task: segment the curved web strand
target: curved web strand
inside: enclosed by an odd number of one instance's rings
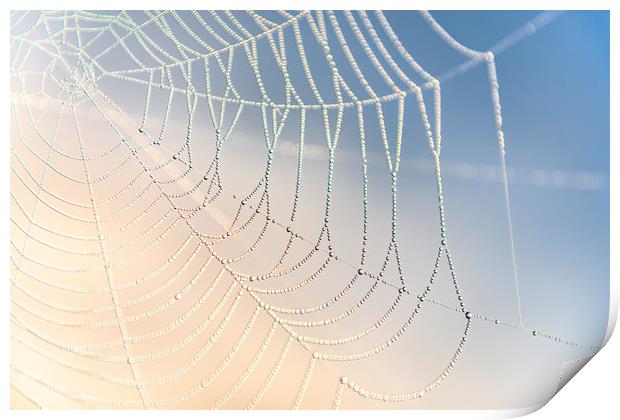
[[[416,404],[452,376],[476,325],[486,323],[575,348],[596,348],[524,326],[521,313],[518,325],[472,310],[462,293],[448,240],[441,160],[441,82],[445,78],[429,73],[404,46],[383,13],[339,12],[124,11],[120,12],[48,11],[11,14],[11,67],[13,135],[11,153],[12,192],[11,291],[12,359],[12,391],[30,405],[96,408],[341,408],[353,394],[367,402]],[[403,142],[418,140],[406,131],[406,117],[419,123],[433,160],[437,216],[434,235],[428,242],[434,257],[422,279],[407,277],[408,251],[399,235],[398,181]],[[363,385],[362,371],[401,350],[434,312],[456,316],[449,338],[455,347],[444,353],[427,384],[397,392],[383,384]],[[361,237],[354,261],[340,240],[336,221],[341,200],[335,192],[344,181],[339,156],[353,132],[359,168],[361,207],[349,216],[361,218]],[[423,17],[447,44],[473,61],[486,60],[491,83],[516,281],[518,287],[508,196],[499,89],[493,55],[469,49],[456,41],[425,11]],[[379,212],[373,201],[376,162],[387,177],[389,216],[381,227],[388,240],[375,248],[370,225]],[[259,139],[255,144],[243,143],[246,184],[239,188],[230,167],[243,136]],[[442,283],[455,295],[456,304],[443,303],[435,294]],[[20,356],[21,352],[50,366],[37,372]],[[497,44],[498,53],[529,34],[531,29]],[[434,115],[429,117],[423,92],[431,89]],[[283,176],[287,147],[292,148],[290,172]],[[285,205],[281,204],[283,177],[290,178]],[[375,161],[369,149],[377,147],[386,158]],[[439,275],[442,260],[447,264],[448,278]],[[306,217],[314,209],[319,218]]]

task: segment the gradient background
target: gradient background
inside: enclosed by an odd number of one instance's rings
[[[507,146],[513,221],[524,323],[527,327],[589,345],[600,346],[607,328],[609,297],[609,18],[608,12],[568,12],[496,57]],[[442,83],[443,169],[450,245],[465,301],[473,313],[515,323],[518,317],[488,81],[484,65]],[[594,350],[574,347],[533,336],[530,330],[512,329],[475,318],[464,354],[450,378],[422,400],[403,404],[373,403],[345,391],[342,408],[520,408],[546,402],[579,363],[565,363],[591,355]],[[318,362],[302,408],[329,408],[340,374],[381,392],[405,392],[424,386],[444,369],[465,327],[461,314],[427,303],[415,324],[395,346],[363,362]],[[421,291],[431,270],[438,239],[434,178],[429,150],[421,133],[415,100],[407,99],[399,190],[399,244],[409,290]],[[12,247],[12,314],[55,339],[77,345],[118,339],[118,327],[86,329],[58,326],[49,320],[95,321],[113,318],[115,313],[67,315],[29,297],[24,290],[55,304],[90,307],[111,304],[110,293],[64,293],[36,282],[15,268],[61,284],[106,288],[105,273],[60,273],[31,264]],[[37,191],[34,180],[43,178],[43,166],[32,150],[45,157],[48,151],[24,108],[22,91],[41,133],[52,134],[60,106],[56,101],[41,98],[41,75],[15,76],[19,70],[41,71],[50,61],[49,55],[34,50],[25,61],[19,40],[13,43],[12,187],[14,223],[27,229],[28,221],[16,202],[31,216],[37,200],[24,184]],[[74,395],[89,395],[108,400],[139,401],[136,389],[107,384],[54,364],[17,341],[24,341],[84,369],[130,378],[129,366],[94,361],[76,356],[33,337],[24,328],[13,326],[12,364]],[[232,193],[241,197],[251,191],[265,166],[265,147],[257,109],[246,109],[222,154],[224,192],[214,211],[197,214],[191,221],[204,232],[219,233],[237,208]],[[361,246],[361,168],[355,111],[347,110],[337,151],[331,224],[336,254],[355,265]],[[322,225],[328,153],[319,112],[308,111],[299,213],[292,228],[313,241]],[[373,111],[365,110],[370,175],[369,266],[378,272],[389,238],[389,177]],[[432,15],[456,39],[473,49],[486,50],[540,12],[437,12]],[[441,76],[466,60],[442,42],[416,12],[384,12],[406,48],[428,72]],[[286,221],[292,204],[299,133],[299,112],[291,112],[274,161],[271,210],[274,218]],[[219,363],[236,339],[254,308],[247,295],[218,344],[190,372],[166,384],[146,390],[149,399],[163,399],[195,385]],[[269,327],[269,318],[263,313],[239,354],[213,385],[173,408],[205,408],[233,385],[255,354]],[[98,88],[128,114],[129,121],[106,109],[123,133],[137,142],[147,87],[106,76],[98,80]],[[294,399],[310,356],[295,344],[259,408],[287,408]],[[352,278],[352,268],[336,264],[303,291],[283,296],[265,296],[268,303],[284,306],[309,306],[337,293]],[[178,225],[168,238],[141,256],[112,270],[116,284],[128,283],[166,259],[181,246],[189,232]],[[396,296],[395,289],[381,286],[364,307],[344,322],[303,334],[328,337],[353,334],[379,318]],[[121,141],[88,100],[77,107],[81,136],[89,155],[105,150]],[[129,335],[140,335],[169,324],[190,308],[218,273],[213,262],[195,287],[164,312],[128,326]],[[193,168],[188,179],[199,180],[214,155],[214,134],[205,100],[197,104],[192,141]],[[14,225],[12,241],[20,251],[47,264],[87,268],[101,264],[101,257],[68,256],[30,240]],[[142,158],[168,159],[184,142],[187,120],[185,98],[177,95],[162,148],[141,153]],[[269,373],[287,337],[279,329],[263,360],[226,408],[243,408]],[[257,273],[275,263],[288,238],[282,229],[269,228],[264,245],[234,268]],[[81,406],[13,370],[14,385],[43,407],[72,408]],[[316,82],[327,103],[333,101],[327,67],[304,19],[300,28]],[[382,341],[398,328],[417,301],[410,295],[380,331],[360,342],[330,350],[335,352],[362,351]],[[217,297],[167,336],[131,349],[136,354],[151,353],[177,342],[193,330],[217,302]],[[94,224],[71,221],[39,203],[35,218],[38,224],[76,235],[96,235]],[[211,328],[177,356],[138,366],[142,378],[160,376],[179,366],[207,342]],[[257,42],[265,86],[276,102],[283,102],[283,85],[266,39]],[[157,296],[126,311],[125,316],[145,312],[173,297],[209,257],[203,249],[188,272]],[[389,93],[338,12],[338,20],[366,76],[379,95]],[[48,172],[44,188],[73,201],[88,203],[88,190]],[[308,104],[312,103],[289,26],[284,31],[292,80]],[[95,200],[103,201],[140,172],[132,160],[112,178],[95,186]],[[237,53],[232,78],[243,97],[258,99],[257,90],[244,54]],[[67,154],[79,155],[73,119],[64,114],[55,146]],[[157,137],[168,92],[154,88],[146,134]],[[261,227],[258,223],[215,249],[235,256],[251,245]],[[109,247],[123,244],[156,222],[169,209],[161,203],[148,211],[137,229],[110,240]],[[134,207],[102,224],[110,232],[140,214],[156,196],[152,189]],[[144,295],[175,275],[178,263],[151,282],[119,293],[121,302]],[[92,176],[102,175],[127,159],[127,150],[122,148],[103,159],[87,163]],[[444,261],[432,298],[452,306],[456,302]],[[64,241],[35,228],[32,235],[63,248],[98,251],[97,242]],[[330,31],[329,36],[339,69],[360,97],[365,97]],[[118,47],[98,61],[108,71],[135,67]],[[85,179],[81,162],[52,153],[50,163],[76,178]],[[337,314],[364,295],[370,284],[359,280],[343,302],[324,313]],[[114,204],[100,206],[103,218],[131,202],[147,183],[143,181]],[[44,200],[74,216],[92,219],[92,213],[40,194]],[[120,261],[147,245],[151,236],[110,257]],[[308,268],[269,284],[269,288],[299,281],[312,270]],[[50,46],[70,51],[76,32],[68,30],[65,46],[57,34]],[[168,179],[185,168],[178,162],[156,173],[159,179]],[[396,106],[387,104],[385,110],[388,133],[394,133]],[[171,43],[153,26],[146,31],[171,52]],[[30,407],[30,401],[13,391],[13,407]],[[213,91],[223,92],[223,81],[213,65]],[[43,91],[55,99],[65,96],[48,82]],[[232,280],[225,277],[212,296],[221,297]],[[293,262],[308,246],[298,244],[286,261]],[[198,64],[193,70],[197,90],[204,87]],[[126,44],[141,58],[140,45],[130,36]],[[34,13],[23,21],[23,29],[33,25],[38,15]],[[92,49],[100,52],[110,40],[103,37]],[[46,39],[45,31],[34,31],[29,39]],[[166,191],[180,193],[183,185],[170,184]],[[122,346],[99,352],[123,355]],[[198,242],[194,240],[183,254],[187,259]],[[138,24],[145,20],[143,13],[131,13]],[[191,200],[178,200],[178,207],[195,205]],[[394,266],[385,275],[396,283]],[[225,116],[229,122],[236,108],[229,107]],[[323,319],[323,312],[303,319]],[[63,19],[49,23],[57,30]],[[179,71],[174,84],[183,85]],[[273,12],[263,15],[281,21]]]

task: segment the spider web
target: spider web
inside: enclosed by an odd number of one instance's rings
[[[399,408],[427,397],[452,376],[477,322],[517,330],[570,347],[597,348],[524,326],[511,221],[502,117],[494,53],[498,53],[553,19],[544,13],[487,52],[474,51],[456,41],[426,12],[420,13],[432,31],[469,61],[442,76],[432,75],[408,52],[382,12],[191,12],[157,11],[105,13],[62,12],[16,12],[11,16],[13,141],[11,168],[12,182],[12,390],[34,406],[152,408],[331,408],[364,406],[365,402]],[[441,164],[441,83],[481,63],[488,69],[512,261],[517,322],[477,313],[467,305],[450,249]],[[415,271],[404,257],[399,187],[410,179],[400,177],[402,150],[410,138],[423,139],[433,163],[433,176],[422,181],[433,186],[433,225],[424,236],[425,261]],[[411,383],[372,381],[384,364],[411,358],[412,342],[435,339],[442,343],[428,372]],[[362,180],[356,195],[339,186],[337,167],[345,160],[354,161]],[[451,324],[440,331],[419,325],[427,318]],[[338,212],[349,199],[362,204],[356,214]],[[341,151],[343,143],[355,145],[354,153]],[[30,355],[29,363],[19,357],[16,348]],[[412,135],[405,120],[418,127]]]

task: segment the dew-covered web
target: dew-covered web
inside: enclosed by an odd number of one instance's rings
[[[302,12],[156,11],[107,13],[57,12],[16,12],[11,15],[12,183],[12,391],[36,407],[215,408],[303,408],[414,407],[450,379],[478,324],[522,331],[558,345],[596,350],[590,346],[524,325],[511,220],[499,86],[494,56],[554,17],[543,13],[488,51],[478,52],[458,43],[426,11],[420,14],[430,29],[467,61],[444,75],[432,75],[405,47],[382,12]],[[442,181],[441,83],[479,65],[487,66],[513,272],[512,286],[518,314],[516,321],[480,313],[468,305],[449,244],[449,225]],[[421,141],[433,163],[432,175],[423,180],[432,187],[432,226],[422,240],[430,261],[410,260],[401,227],[400,192],[409,179],[400,177],[402,148]],[[374,366],[406,364],[420,356],[406,347],[419,324],[436,321],[446,336],[437,340],[439,360],[429,364],[429,371],[410,382],[378,376]],[[346,157],[358,168],[354,182],[338,173],[338,166]],[[349,180],[357,188],[353,193],[338,186]],[[339,154],[341,140],[356,154]],[[426,277],[409,275],[415,263]],[[357,230],[337,228],[350,220]],[[29,355],[25,364],[17,353]]]

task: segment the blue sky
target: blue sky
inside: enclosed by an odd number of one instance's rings
[[[607,328],[609,289],[609,18],[608,12],[568,12],[561,13],[551,23],[496,56],[509,171],[511,175],[510,194],[523,321],[528,327],[586,344],[599,345]],[[449,243],[465,300],[474,313],[516,323],[518,316],[502,183],[497,175],[499,159],[487,71],[483,64],[442,83],[442,160]],[[422,407],[514,407],[514,393],[523,388],[523,401],[531,403],[531,392],[554,390],[561,362],[586,354],[532,335],[530,329],[518,330],[476,321],[471,356],[463,360],[460,374]],[[416,292],[426,286],[438,243],[437,200],[430,153],[422,133],[416,99],[411,95],[406,98],[403,146],[398,188],[398,239],[407,287]],[[346,110],[335,166],[331,214],[331,233],[338,256],[351,263],[321,278],[320,288],[294,295],[286,304],[315,302],[343,285],[360,257],[362,222],[361,169],[357,115],[353,107]],[[411,378],[427,380],[443,368],[462,332],[463,314],[432,306],[403,345],[371,366],[363,362],[350,370],[370,380],[378,373],[389,372],[388,385],[410,386]],[[246,106],[237,126],[221,152],[223,194],[216,203],[220,212],[234,214],[233,191],[239,198],[250,192],[264,173],[266,152],[259,110],[256,104]],[[327,161],[321,110],[307,111],[306,144],[298,213],[291,229],[314,241],[323,224]],[[371,104],[364,109],[369,167],[369,272],[377,272],[384,259],[390,231],[390,197],[389,179],[375,111]],[[472,49],[486,50],[541,13],[537,11],[437,11],[432,16],[455,38]],[[439,77],[467,60],[448,47],[416,12],[384,12],[404,46],[428,72]],[[294,109],[289,116],[274,162],[271,183],[271,213],[276,220],[289,220],[294,190],[300,112]],[[134,139],[142,122],[147,86],[98,72],[97,87],[128,114],[127,137]],[[201,179],[214,154],[215,136],[205,100],[199,99],[190,144],[194,160],[189,180]],[[174,99],[168,128],[157,148],[159,155],[177,153],[187,138],[187,98],[179,93]],[[331,74],[306,19],[300,21],[301,34],[315,79],[327,103],[334,101]],[[275,102],[282,102],[284,88],[281,75],[265,36],[257,42],[264,83]],[[360,47],[341,12],[337,18],[366,78],[380,96],[391,92]],[[291,79],[308,104],[315,102],[303,71],[291,26],[283,30]],[[121,140],[85,106],[83,120],[87,147],[104,149]],[[243,99],[258,99],[255,79],[242,48],[236,48],[232,78]],[[169,91],[154,87],[143,136],[158,136]],[[365,327],[393,300],[394,289],[383,289],[364,308],[368,312],[343,330]],[[362,99],[367,97],[346,60],[332,29],[327,33],[337,67]],[[250,253],[256,267],[265,266],[283,245],[281,232],[270,230],[259,251]],[[444,262],[432,297],[451,306],[457,300]],[[138,68],[120,47],[98,60],[106,70]],[[144,31],[181,61],[175,45],[151,22]],[[384,104],[385,123],[392,142],[397,111],[394,101]],[[165,17],[182,40],[202,54],[204,50],[169,15]],[[210,58],[214,95],[223,93],[224,78]],[[191,65],[198,92],[204,89],[204,60]],[[147,56],[139,42],[128,34],[126,44],[140,59]],[[209,39],[197,21],[188,12],[179,12],[194,31]],[[469,400],[463,390],[476,381],[484,398]],[[77,146],[70,130],[61,140],[70,151]],[[177,65],[173,78],[178,89],[186,87]],[[228,104],[224,127],[231,121],[237,106]],[[396,283],[394,257],[385,277]],[[413,77],[405,62],[389,47],[398,64]],[[115,163],[108,160],[91,164],[100,171]],[[108,33],[93,50],[115,41]],[[149,19],[141,12],[130,12],[139,23]],[[402,366],[414,348],[421,356]],[[172,164],[183,168],[187,150]],[[415,294],[399,314],[404,315],[414,304]],[[125,182],[138,169],[128,164]],[[147,71],[135,73],[138,80],[149,80]],[[264,15],[281,23],[282,17],[267,11]],[[432,93],[424,96],[432,114]],[[503,389],[504,378],[510,378],[512,389]],[[201,212],[196,223],[210,222]],[[246,25],[252,19],[235,12]],[[368,12],[375,27],[379,27],[373,13]],[[32,90],[41,85],[27,80]]]

